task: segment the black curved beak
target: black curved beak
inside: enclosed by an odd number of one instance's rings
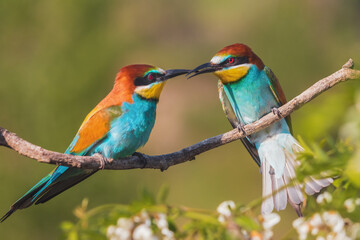
[[[188,73],[186,76],[188,76],[188,80],[189,79],[197,75],[205,73],[214,72],[220,69],[219,68],[217,65],[211,64],[210,62],[201,65],[195,68],[189,72]],[[192,74],[194,75],[191,75]]]
[[[170,70],[166,70],[166,72],[162,79],[164,82],[165,80],[181,75],[186,74],[191,70],[185,69],[168,69]]]

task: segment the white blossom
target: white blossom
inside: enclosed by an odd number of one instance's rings
[[[155,223],[159,229],[169,228],[168,227],[168,223],[166,217],[166,215],[162,213],[158,213],[160,214],[157,214],[155,219]]]
[[[337,233],[343,230],[345,224],[343,218],[336,212],[330,211],[332,212],[325,212],[323,213],[323,217],[325,224],[332,228],[332,231]]]
[[[280,222],[280,216],[278,214],[274,213],[269,213],[271,214],[267,214],[262,216],[264,220],[263,222],[263,226],[265,230],[271,229],[274,226],[278,223]]]
[[[320,214],[316,213],[317,214],[314,214],[311,218],[309,222],[311,229],[311,233],[314,237],[315,236],[319,233],[319,226],[320,228],[323,223],[322,224],[322,220]]]
[[[341,215],[337,212],[333,211],[329,211],[321,214],[315,213],[312,217],[307,220],[303,218],[295,220],[293,223],[293,226],[297,231],[299,235],[299,239],[303,239],[303,240],[307,239],[309,231],[317,240],[350,240],[351,238],[347,235],[345,227],[345,222]]]
[[[225,217],[223,216],[225,215],[219,215],[218,217],[218,221],[221,223],[225,223],[226,221]]]
[[[115,237],[116,235],[117,239],[122,240],[130,240],[131,238],[131,232],[128,230],[121,228],[117,228],[115,232]]]
[[[112,225],[110,225],[107,229],[107,236],[111,236],[111,235],[115,234],[116,226]]]
[[[110,225],[107,229],[107,235],[108,239],[113,240],[130,240],[131,238],[131,229],[126,229],[119,226]]]
[[[272,239],[273,234],[272,229],[276,224],[280,222],[280,216],[276,213],[272,213],[268,214],[262,215],[260,217],[260,220],[262,223],[264,231],[263,234],[263,240],[267,240]]]
[[[139,224],[135,229],[133,233],[133,239],[136,240],[152,240],[157,239],[156,236],[153,235],[153,232],[150,227],[145,224]]]
[[[163,237],[163,240],[171,240],[175,239],[174,236],[174,231],[173,233],[170,229],[169,231],[167,217],[166,215],[162,213],[158,213],[155,218],[155,223],[160,230],[161,234],[165,237]]]
[[[308,239],[307,238],[307,236],[310,229],[309,225],[303,218],[299,218],[294,221],[293,222],[293,227],[295,228],[299,235],[299,239],[302,240]]]
[[[141,223],[143,222],[148,223],[150,219],[150,217],[146,210],[144,209],[143,209],[140,214],[141,215],[134,216],[133,219],[135,223]]]
[[[132,220],[127,218],[119,218],[117,222],[117,225],[122,228],[124,229],[131,230],[134,226],[134,224]]]
[[[318,195],[317,199],[316,200],[317,203],[319,204],[330,203],[332,200],[332,196],[329,192],[325,192],[323,193]]]
[[[221,203],[217,208],[217,212],[221,215],[222,215],[226,217],[230,217],[231,215],[231,210],[235,209],[235,203],[232,201],[225,201]]]
[[[294,220],[292,224],[295,229],[296,229],[305,222],[305,219],[303,218],[298,218]]]
[[[316,213],[311,217],[309,224],[313,227],[318,227],[322,224],[322,220],[320,214]]]
[[[171,231],[167,228],[165,228],[161,230],[162,235],[164,236],[164,240],[171,240],[175,239],[174,236],[174,232]]]
[[[271,230],[265,230],[263,236],[263,240],[268,240],[272,239],[273,233]]]
[[[355,200],[351,198],[350,198],[344,201],[344,207],[346,208],[347,212],[351,213],[352,212],[354,211],[356,207],[355,202]]]

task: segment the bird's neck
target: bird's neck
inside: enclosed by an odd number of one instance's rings
[[[142,98],[142,97],[135,93],[132,96],[133,103],[124,102],[121,107],[122,109],[128,116],[133,114],[137,116],[138,117],[143,117],[145,118],[150,117],[155,119],[156,109],[156,101],[150,101],[147,99]]]
[[[133,103],[132,105],[140,104],[144,106],[152,106],[157,104],[158,100],[159,99],[151,99],[145,98],[140,95],[136,93],[135,92],[132,96]]]
[[[236,85],[241,82],[244,84],[245,82],[249,82],[250,83],[259,78],[259,74],[262,72],[254,65],[251,65],[250,67],[245,70],[238,70],[238,72],[233,71],[232,73],[233,75],[231,76],[232,80],[233,81],[227,81],[229,80],[229,76],[219,76],[221,81],[224,85],[230,85],[228,86],[235,85]]]
[[[134,91],[131,87],[124,85],[116,81],[113,88],[110,92],[96,107],[96,109],[101,109],[113,106],[121,106],[124,102],[133,103],[133,96],[132,96]]]

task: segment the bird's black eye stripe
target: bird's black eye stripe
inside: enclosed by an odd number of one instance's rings
[[[160,80],[163,75],[158,73],[150,72],[150,73],[143,77],[137,77],[134,81],[134,85],[137,86],[145,86],[157,81]]]
[[[147,78],[143,77],[137,77],[134,81],[134,85],[137,86],[144,86],[150,84],[149,80]]]
[[[230,57],[225,60],[222,64],[222,65],[227,66],[233,66],[242,64],[247,63],[249,63],[249,58],[245,56],[241,57]]]

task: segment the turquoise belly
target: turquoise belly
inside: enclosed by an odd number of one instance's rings
[[[94,152],[100,153],[108,158],[118,158],[127,156],[133,154],[136,150],[147,142],[155,122],[156,114],[156,102],[143,99],[135,94],[133,95],[134,104],[124,103],[122,109],[123,114],[119,118],[115,119],[111,122],[111,128],[109,132],[102,142],[95,147]]]

